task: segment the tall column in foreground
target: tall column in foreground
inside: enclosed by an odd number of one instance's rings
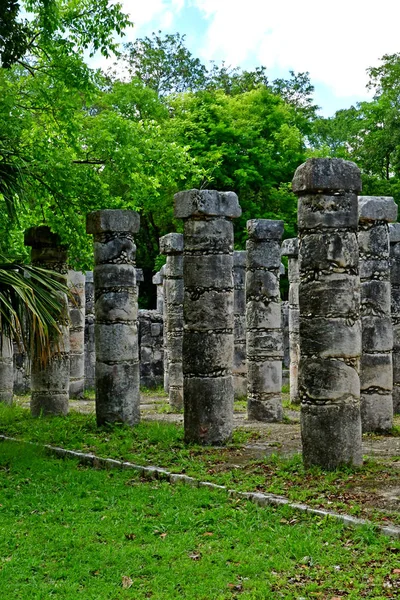
[[[379,197],[359,196],[359,230],[358,234],[361,290],[362,352],[360,371],[362,430],[369,432],[389,431],[393,425],[393,400],[392,396],[393,382],[392,353],[393,345],[393,336],[391,312],[390,267],[389,261],[390,251],[388,222],[397,219],[397,206],[392,197]]]
[[[212,190],[189,190],[175,195],[175,217],[184,219],[184,320],[183,343],[184,405],[185,441],[205,444],[223,444],[231,437],[233,426],[233,404],[234,396],[232,376],[233,354],[233,305],[234,301],[233,278],[233,228],[232,219],[241,215],[241,211],[236,194],[232,192],[219,192]]]
[[[358,465],[362,464],[359,364],[361,352],[360,286],[358,270],[358,245],[357,241],[358,207],[357,193],[361,190],[360,172],[354,163],[340,159],[310,159],[296,170],[293,181],[293,190],[299,197],[298,214],[300,274],[299,298],[300,314],[300,340],[299,393],[301,401],[301,431],[303,447],[303,459],[306,466],[318,465],[327,469],[334,469],[340,465]]]
[[[236,398],[245,398],[247,395],[247,372],[246,349],[246,291],[245,287],[246,271],[246,251],[235,251],[233,257],[234,304],[234,361],[233,366],[234,388],[234,393]]]
[[[69,301],[70,331],[70,385],[69,392],[71,398],[83,398],[85,383],[84,377],[85,355],[84,341],[85,321],[85,275],[80,272],[69,270],[68,275],[69,286],[72,297]]]
[[[183,327],[183,308],[184,294],[183,271],[183,235],[178,233],[171,233],[160,238],[160,253],[167,256],[164,275],[164,288],[165,292],[164,303],[164,338],[165,342],[164,351],[164,372],[166,367],[168,374],[169,401],[171,406],[178,409],[183,408],[183,382],[182,359]]]
[[[294,404],[299,404],[300,402],[298,391],[298,367],[300,355],[299,334],[299,272],[298,249],[298,238],[291,238],[284,241],[282,245],[282,255],[288,257],[289,300],[289,349],[290,363],[289,367],[290,379],[290,401]]]
[[[137,324],[138,314],[135,264],[136,248],[133,236],[139,229],[139,214],[130,210],[98,210],[87,215],[87,232],[94,235],[94,263],[96,368],[96,416],[98,425],[115,422],[122,422],[133,425],[140,421],[140,383],[138,349],[138,329]]]
[[[33,357],[31,365],[31,415],[36,416],[43,414],[64,415],[68,413],[69,403],[70,361],[69,353],[70,349],[68,318],[68,304],[66,295],[60,294],[60,299],[65,309],[59,324],[61,333],[51,341],[50,360],[44,365],[38,356]],[[58,273],[57,279],[67,284],[67,248],[61,244],[60,236],[53,234],[47,226],[31,227],[25,232],[24,243],[32,248],[31,255],[32,265],[42,267]]]
[[[400,223],[389,224],[390,244],[391,285],[391,315],[393,331],[393,393],[393,410],[394,414],[400,414]]]
[[[281,254],[281,239],[284,228],[283,221],[258,219],[247,221],[247,229],[249,238],[246,245],[247,252],[246,294],[248,393],[247,403],[248,407],[248,418],[268,422],[281,421],[283,417],[282,400],[281,396],[282,378],[283,341],[281,325],[280,280]]]

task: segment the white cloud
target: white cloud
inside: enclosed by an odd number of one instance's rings
[[[129,14],[134,24],[134,31],[135,37],[141,35],[140,30],[151,24],[154,31],[166,29],[172,25],[173,18],[184,8],[185,0],[122,0],[122,5],[123,11]]]
[[[336,96],[343,97],[355,95],[365,96],[365,85],[367,81],[366,68],[378,64],[378,59],[384,54],[400,51],[400,42],[398,36],[398,25],[400,14],[400,5],[394,0],[380,0],[379,4],[361,0],[333,0],[329,2],[321,0],[248,0],[241,2],[237,0],[191,0],[210,22],[202,51],[203,58],[221,60],[233,65],[239,65],[249,61],[254,64],[263,64],[269,69],[274,68],[284,70],[309,71],[313,83],[321,83],[330,87]]]

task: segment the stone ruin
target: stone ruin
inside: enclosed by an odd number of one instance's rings
[[[400,224],[389,224],[397,219],[397,207],[392,198],[359,196],[361,189],[360,171],[354,164],[340,159],[310,159],[296,170],[292,189],[298,197],[298,238],[283,240],[283,222],[260,219],[247,222],[248,238],[246,251],[234,251],[233,219],[242,214],[236,193],[194,189],[175,195],[175,216],[183,221],[184,234],[172,233],[160,238],[160,252],[167,258],[164,267],[152,279],[157,288],[157,309],[138,311],[138,285],[144,275],[136,268],[134,235],[139,229],[139,215],[129,210],[103,210],[88,214],[87,231],[94,236],[94,271],[84,274],[67,271],[67,254],[58,237],[45,226],[26,231],[25,243],[32,248],[32,263],[51,268],[72,287],[69,316],[60,323],[62,337],[52,341],[52,358],[45,366],[34,356],[31,366],[22,352],[3,339],[0,355],[0,402],[12,403],[12,393],[31,391],[31,414],[66,414],[69,397],[83,398],[84,390],[95,388],[97,424],[118,421],[134,425],[140,420],[140,383],[148,388],[164,385],[172,408],[184,411],[185,441],[203,444],[226,444],[233,431],[233,398],[247,398],[249,419],[270,422],[282,420],[282,367],[289,370],[291,403],[301,403],[301,429],[304,463],[330,469],[342,464],[362,464],[361,431],[390,432],[394,414],[400,413]],[[282,255],[288,258],[289,298],[282,304],[279,289]]]

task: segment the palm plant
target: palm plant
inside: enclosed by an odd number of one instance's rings
[[[51,348],[51,340],[58,338],[60,333],[60,324],[65,318],[65,294],[69,293],[66,283],[62,281],[59,273],[54,273],[46,269],[8,260],[0,256],[0,335],[15,341],[24,348],[28,355],[45,362],[50,358]]]

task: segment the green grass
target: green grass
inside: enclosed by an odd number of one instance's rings
[[[398,512],[386,509],[374,510],[370,501],[377,485],[398,487],[399,468],[369,460],[360,468],[345,468],[328,473],[316,468],[305,471],[300,454],[287,459],[273,455],[259,459],[246,452],[244,445],[258,440],[262,434],[241,429],[235,430],[232,444],[221,448],[184,445],[182,426],[163,422],[142,422],[137,427],[117,426],[100,429],[96,427],[95,416],[73,412],[66,417],[31,418],[28,410],[15,406],[10,408],[0,404],[0,433],[43,444],[50,444],[93,453],[99,456],[126,460],[143,465],[156,465],[177,473],[183,473],[204,480],[224,485],[237,490],[270,492],[284,495],[295,502],[306,502],[315,507],[321,507],[348,513],[370,519],[383,524],[390,522],[400,525],[400,516]]]
[[[37,449],[2,441],[0,448],[0,598],[39,600],[47,598],[98,600],[135,599],[176,600],[228,600],[236,598],[252,600],[316,598],[329,599],[340,596],[350,600],[395,598],[399,589],[398,563],[400,544],[375,532],[374,528],[346,529],[336,522],[295,513],[288,509],[260,508],[243,500],[231,500],[223,492],[172,485],[159,481],[143,482],[129,471],[98,471],[86,468],[71,460],[59,460],[46,457]]]

